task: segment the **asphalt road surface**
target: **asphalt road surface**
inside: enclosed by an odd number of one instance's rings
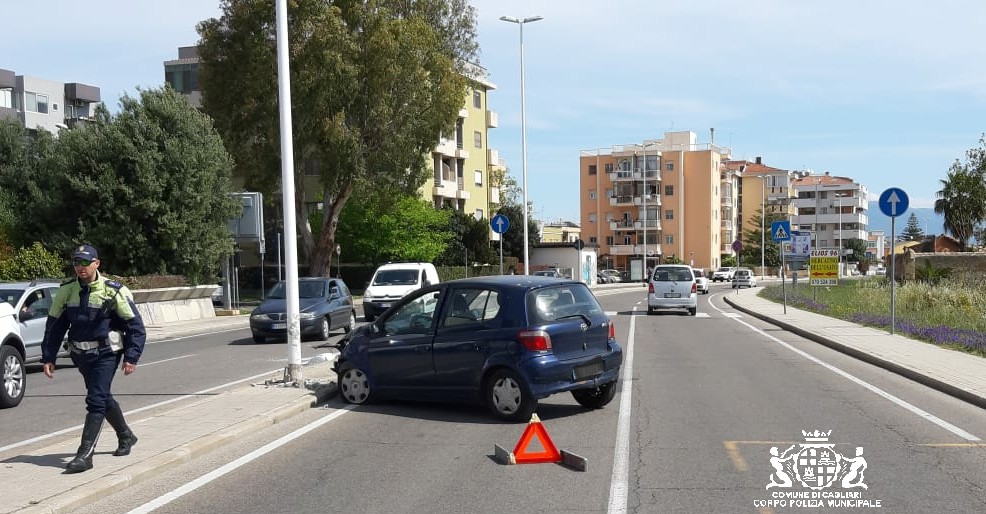
[[[812,501],[842,500],[841,506],[814,508],[822,512],[843,512],[854,507],[879,505],[886,512],[986,512],[986,451],[980,438],[986,436],[986,411],[795,336],[728,308],[720,297],[733,292],[720,285],[700,300],[698,317],[669,312],[647,317],[641,289],[599,292],[598,297],[617,323],[617,336],[627,349],[621,391],[607,408],[591,412],[579,407],[567,393],[542,400],[538,413],[555,445],[588,458],[588,471],[579,473],[555,464],[501,465],[492,459],[494,443],[512,449],[525,425],[494,422],[481,408],[392,401],[353,409],[334,399],[326,408],[313,410],[92,505],[82,512],[238,513],[257,512],[463,513],[658,512],[785,512],[815,505]],[[795,456],[801,470],[814,469],[816,487],[785,487],[771,460],[781,469]],[[826,461],[843,458],[854,473],[837,479],[826,475]],[[827,441],[805,441],[804,433],[819,431],[829,436]],[[275,441],[262,455],[250,452]]]

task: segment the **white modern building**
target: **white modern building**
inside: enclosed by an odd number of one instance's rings
[[[0,118],[16,119],[29,130],[45,129],[56,134],[61,129],[90,119],[101,100],[99,88],[79,83],[65,83],[17,74],[10,70],[0,69]]]
[[[826,172],[822,174],[808,174],[794,180],[792,184],[798,196],[793,200],[797,213],[791,217],[791,229],[811,233],[812,249],[835,250],[844,247],[844,242],[854,238],[868,242],[868,192],[866,187],[846,177],[834,176]]]

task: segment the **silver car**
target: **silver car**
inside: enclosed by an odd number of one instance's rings
[[[0,302],[5,302],[9,304],[15,309],[20,331],[24,346],[24,362],[29,363],[41,362],[41,344],[44,338],[48,314],[54,296],[60,285],[58,279],[23,282],[0,283]],[[63,345],[58,356],[67,356],[68,352]]]
[[[694,316],[697,312],[697,284],[692,267],[688,265],[658,265],[653,270],[649,280],[647,300],[649,315],[660,309],[686,309],[690,315]]]
[[[757,287],[757,280],[751,269],[744,268],[740,268],[735,271],[732,281],[732,288],[749,287],[747,288]]]

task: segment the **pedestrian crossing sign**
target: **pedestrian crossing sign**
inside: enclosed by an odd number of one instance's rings
[[[771,226],[772,240],[776,242],[781,241],[789,241],[791,238],[791,234],[790,221],[772,221]]]

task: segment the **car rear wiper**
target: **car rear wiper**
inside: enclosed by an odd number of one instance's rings
[[[577,314],[567,315],[555,319],[557,320],[561,320],[573,318],[577,317],[581,317],[591,328],[592,322],[590,318],[584,314],[579,313]]]

